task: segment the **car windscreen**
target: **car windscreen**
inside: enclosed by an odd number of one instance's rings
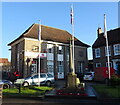
[[[33,78],[38,78],[38,75],[34,75]]]
[[[85,73],[85,75],[92,75],[92,73]]]
[[[46,76],[46,74],[40,74],[40,78],[45,78]]]
[[[32,78],[30,77],[26,77],[25,80],[28,79]]]
[[[54,76],[50,74],[49,74],[46,75],[50,78]]]

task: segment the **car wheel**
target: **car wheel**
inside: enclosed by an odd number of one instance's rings
[[[51,86],[51,82],[49,81],[47,81],[46,84],[47,86]]]
[[[7,84],[4,84],[3,87],[3,89],[7,89],[11,87]]]
[[[28,82],[24,82],[23,85],[24,86],[29,86],[29,83]]]

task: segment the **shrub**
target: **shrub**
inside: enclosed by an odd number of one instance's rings
[[[110,86],[116,87],[116,86],[120,85],[120,77],[116,76],[118,75],[113,75],[110,80]]]

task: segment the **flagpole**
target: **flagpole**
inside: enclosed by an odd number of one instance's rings
[[[73,63],[72,65],[73,69],[72,67],[73,71],[71,72],[75,73],[74,64],[74,16],[73,9],[73,5],[71,5],[71,18],[72,30],[72,50],[73,54],[72,52],[72,58],[73,62],[71,63]]]
[[[38,38],[39,50],[39,55],[38,53],[39,57],[39,61],[38,72],[38,82],[40,87],[40,58],[41,46],[41,21],[39,19],[38,30]]]
[[[109,53],[108,40],[107,33],[106,20],[106,15],[104,13],[104,34],[106,41],[106,46],[107,54],[107,58],[108,64],[107,62],[109,74],[109,80],[111,78],[110,75],[110,62]]]

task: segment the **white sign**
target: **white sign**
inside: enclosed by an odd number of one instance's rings
[[[40,53],[40,57],[42,58],[47,57],[46,53]],[[38,56],[39,58],[39,53]]]
[[[35,58],[39,57],[39,53],[35,52],[25,52],[25,56],[33,58]],[[46,53],[40,53],[40,57],[47,57]]]

